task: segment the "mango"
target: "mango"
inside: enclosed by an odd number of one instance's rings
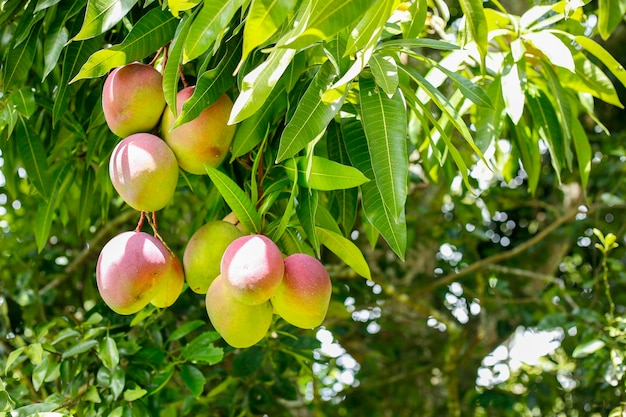
[[[118,143],[114,149],[109,162],[109,174],[114,187],[125,202],[135,209],[141,211],[156,211],[162,209],[171,199],[175,191],[178,180],[178,165],[174,154],[164,141],[154,135],[146,133],[138,133],[129,136]]]
[[[286,321],[294,326],[307,329],[316,327],[322,324],[328,310],[332,289],[331,281],[328,273],[322,263],[312,256],[298,253],[287,256],[284,260],[285,266],[283,280],[276,290],[271,299],[274,311]]]
[[[216,168],[223,162],[229,150],[236,129],[235,125],[227,125],[233,105],[232,100],[224,93],[216,102],[202,111],[198,117],[177,127],[172,129],[176,119],[172,110],[168,107],[164,113],[161,125],[162,136],[174,152],[181,168],[190,173],[199,175],[206,174],[205,166]],[[177,93],[177,114],[181,113],[183,104],[193,95],[194,86],[189,86]]]
[[[234,240],[226,249],[221,260],[220,268],[225,284],[233,294],[234,298],[242,303],[250,305],[258,305],[268,301],[282,280],[284,271],[284,264],[281,252],[274,242],[266,236],[258,234],[253,234],[240,237]]]
[[[246,305],[236,300],[225,284],[224,278],[220,274],[211,284],[206,295],[206,310],[212,325],[229,345],[236,348],[247,348],[259,342],[267,333],[271,324],[273,313],[272,306],[269,301],[256,305]]]
[[[104,84],[102,95],[102,105],[105,118],[108,126],[113,133],[122,138],[138,132],[149,132],[158,125],[166,104],[162,87],[162,75],[153,67],[138,62],[134,62],[114,69],[107,77]]]

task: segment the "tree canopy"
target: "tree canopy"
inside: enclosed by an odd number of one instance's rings
[[[626,311],[624,254],[626,150],[624,144],[626,0],[575,1],[313,0],[0,0],[0,416],[89,416],[336,416],[340,415],[397,416],[618,416],[624,413]],[[134,315],[117,315],[103,302],[96,283],[96,263],[103,246],[117,234],[133,229],[155,233],[181,258],[192,234],[208,221],[234,216],[244,232],[267,235],[285,254],[304,253],[322,260],[332,280],[331,306],[321,327],[301,330],[274,314],[269,332],[258,344],[241,350],[229,346],[208,320],[205,298],[187,287],[170,308],[147,306]],[[165,102],[175,113],[174,127],[190,123],[225,94],[234,102],[227,121],[236,128],[225,162],[198,175],[180,169],[174,196],[163,209],[150,214],[131,209],[112,185],[108,163],[120,139],[109,129],[103,110],[103,84],[112,70],[138,61],[160,71]],[[176,93],[194,85],[193,95],[181,105]]]

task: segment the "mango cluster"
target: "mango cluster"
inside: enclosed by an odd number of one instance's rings
[[[300,328],[313,328],[319,326],[326,316],[332,289],[330,278],[324,266],[312,256],[298,253],[284,257],[274,242],[264,235],[252,234],[236,238],[226,248],[221,258],[219,274],[210,282],[206,295],[206,308],[210,321],[227,343],[234,347],[242,348],[252,346],[262,339],[270,328],[273,314],[276,313],[289,323]]]
[[[287,322],[300,328],[312,328],[321,325],[327,312],[332,288],[328,273],[318,260],[306,254],[295,254],[285,257],[273,241],[262,234],[246,235],[236,224],[223,220],[213,220],[196,231],[188,242],[181,262],[168,247],[156,230],[155,212],[165,207],[174,195],[178,182],[179,168],[193,174],[205,174],[205,166],[217,167],[223,162],[233,138],[235,127],[227,124],[233,103],[225,94],[193,120],[177,126],[174,112],[167,107],[162,88],[162,75],[152,66],[136,62],[114,69],[103,84],[102,103],[106,122],[111,131],[122,139],[114,148],[109,163],[110,179],[115,189],[128,205],[141,212],[140,223],[134,231],[125,231],[112,238],[101,250],[96,269],[97,287],[105,303],[118,314],[134,314],[150,303],[161,308],[169,307],[178,299],[186,281],[191,290],[205,296],[207,313],[214,327],[231,346],[241,348],[252,346],[262,339],[268,331],[274,314],[278,314]],[[177,94],[177,114],[181,113],[183,104],[194,94],[194,86],[184,88]],[[154,236],[140,230],[145,217],[154,229]]]
[[[115,68],[105,80],[102,93],[102,105],[106,122],[110,130],[121,139],[114,148],[109,161],[109,175],[114,188],[128,205],[142,213],[153,213],[165,207],[172,198],[178,183],[179,167],[192,174],[204,174],[206,166],[216,167],[221,164],[228,151],[236,128],[227,124],[232,105],[230,98],[225,94],[215,103],[202,111],[197,118],[174,128],[175,114],[166,104],[162,86],[163,80],[161,73],[152,66],[137,62]],[[96,269],[97,287],[104,301],[111,309],[120,314],[134,314],[150,303],[158,307],[168,307],[176,301],[184,286],[184,269],[182,263],[159,236],[154,223],[154,237],[139,230],[123,232],[111,239],[101,250]],[[177,113],[181,112],[184,102],[192,96],[195,87],[187,86],[177,94]]]

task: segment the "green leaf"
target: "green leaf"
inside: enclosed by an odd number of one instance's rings
[[[179,17],[179,12],[189,10],[197,5],[203,1],[201,0],[168,0],[167,4],[173,16],[177,18]]]
[[[285,161],[283,165],[291,182],[296,178],[295,170],[298,169],[297,181],[300,186],[313,189],[326,191],[350,188],[358,186],[369,181],[359,170],[351,166],[341,164],[319,156],[313,156],[310,158],[303,156]]]
[[[586,189],[589,177],[591,171],[592,151],[586,132],[578,118],[573,118],[571,127],[573,140],[577,158],[578,165],[581,181],[581,185],[584,191]]]
[[[243,33],[243,46],[242,61],[246,58],[253,49],[263,44],[274,35],[281,26],[297,2],[294,0],[253,0],[246,17],[246,21]]]
[[[190,343],[186,344],[182,352],[182,355],[185,360],[194,363],[205,363],[212,365],[220,362],[223,358],[223,349],[213,346],[213,342],[219,339],[220,337],[219,333],[215,332],[206,332],[193,339]]]
[[[236,100],[230,117],[229,124],[236,124],[246,119],[263,107],[272,90],[283,74],[296,54],[296,50],[287,48],[274,48],[266,60],[244,76],[240,89],[240,93]]]
[[[476,134],[476,144],[483,153],[491,144],[500,139],[500,133],[502,129],[502,123],[504,108],[504,100],[501,91],[501,80],[498,76],[488,85],[486,93],[490,98],[491,107],[481,107],[477,108]]]
[[[345,98],[345,94],[329,103],[325,103],[322,99],[322,95],[329,89],[336,74],[335,69],[330,61],[326,61],[321,67],[307,89],[302,96],[292,117],[289,121],[282,134],[276,159],[277,163],[293,156],[322,133],[339,110]]]
[[[389,41],[385,41],[380,44],[378,48],[380,50],[402,50],[400,51],[422,48],[426,48],[447,51],[457,50],[461,48],[458,45],[448,42],[436,39],[422,38],[417,39],[394,39]]]
[[[77,229],[79,234],[88,227],[91,210],[93,203],[93,190],[95,178],[96,175],[94,169],[90,166],[86,166],[82,178],[81,185],[80,200],[78,208],[78,214],[76,222],[77,224]]]
[[[350,189],[338,190],[334,192],[338,214],[337,219],[338,223],[342,225],[345,237],[350,234],[356,218],[356,210],[358,199],[359,190],[355,188]],[[327,145],[329,158],[342,164],[347,165],[351,163],[344,143],[339,124],[332,122],[327,130]]]
[[[116,368],[119,363],[119,353],[117,345],[114,339],[109,336],[106,336],[100,341],[98,351],[98,356],[102,362],[108,369],[112,371]]]
[[[517,146],[524,169],[528,176],[528,188],[533,196],[537,188],[541,172],[542,165],[537,133],[531,130],[526,126],[525,119],[521,119],[519,123],[514,123],[509,117],[509,130]]]
[[[319,194],[314,190],[301,189],[298,200],[298,204],[296,207],[296,213],[301,226],[309,240],[318,257],[319,257],[319,240],[315,228],[316,216],[316,212],[319,205]],[[301,176],[298,173],[298,178]]]
[[[594,64],[581,53],[574,57],[576,68],[576,74],[557,68],[557,73],[562,86],[571,88],[577,92],[588,93],[608,103],[620,108],[624,108],[616,92],[614,85],[608,77],[599,67]]]
[[[69,38],[69,33],[66,27],[61,24],[60,26],[56,26],[49,31],[44,42],[44,71],[42,79],[44,80],[56,66],[63,50]]]
[[[185,42],[189,29],[193,20],[193,16],[184,16],[179,23],[168,51],[168,58],[163,73],[163,88],[165,100],[169,109],[176,113],[178,108],[176,104],[176,98],[179,90],[178,86],[180,77],[179,68],[182,63],[182,55]]]
[[[367,141],[373,172],[373,177],[379,189],[383,201],[388,207],[394,219],[398,221],[403,211],[407,196],[408,172],[407,136],[406,128],[407,124],[406,111],[401,94],[398,90],[391,98],[381,93],[377,88],[372,78],[362,77],[359,79],[360,91],[360,108],[362,121]]]
[[[20,117],[16,132],[17,146],[25,169],[31,182],[43,198],[47,200],[50,195],[50,186],[48,174],[49,169],[46,157],[47,154],[42,141],[31,126],[25,119]]]
[[[599,44],[590,38],[583,36],[575,36],[573,40],[602,62],[611,73],[626,87],[626,71],[623,65],[618,62],[610,53]]]
[[[398,222],[384,203],[379,189],[374,182],[370,181],[360,186],[362,195],[363,210],[367,219],[381,234],[395,253],[403,260],[406,249],[407,239],[405,219],[403,215]],[[353,166],[358,169],[367,177],[373,177],[374,175],[366,137],[360,120],[354,119],[342,119],[341,129],[350,160]]]
[[[527,97],[529,107],[533,120],[533,124],[539,135],[546,143],[550,151],[551,161],[559,182],[561,181],[560,173],[561,173],[564,165],[566,165],[566,153],[563,138],[559,126],[559,121],[555,111],[552,105],[545,95],[541,94],[529,94]]]
[[[399,0],[378,0],[368,9],[354,28],[350,33],[344,55],[347,56],[355,53],[375,41],[379,38],[384,28],[387,21],[399,3]]]
[[[185,364],[180,366],[179,375],[184,383],[195,397],[198,397],[202,394],[206,380],[203,374],[199,369],[191,365]]]
[[[428,0],[418,0],[411,3],[409,10],[411,14],[411,18],[407,24],[403,24],[402,27],[403,35],[404,39],[411,39],[418,38],[421,32],[424,27],[426,21],[428,5]]]
[[[607,40],[615,29],[623,20],[624,15],[626,11],[626,3],[622,0],[599,0],[598,5],[599,6],[598,13],[598,31],[603,40]]]
[[[222,59],[219,63],[216,68],[207,71],[202,74],[197,81],[193,94],[183,105],[181,112],[176,121],[173,128],[177,127],[194,119],[205,109],[214,103],[235,83],[235,79],[232,75],[241,56],[241,36],[236,40],[228,43]]]
[[[501,82],[502,90],[505,106],[505,111],[514,123],[518,123],[522,116],[524,108],[525,98],[524,90],[525,86],[520,77],[520,73],[519,68],[521,64],[514,62],[512,54],[510,54],[506,56],[502,70]]]
[[[135,386],[135,387],[131,389],[131,388],[125,390],[123,396],[124,401],[131,402],[137,400],[141,398],[147,394],[146,390],[138,386]]]
[[[89,0],[83,24],[78,34],[72,40],[85,40],[96,36],[107,31],[117,24],[133,7],[137,2],[137,0]]]
[[[476,43],[482,58],[484,60],[487,54],[488,44],[488,28],[483,6],[483,0],[460,0],[459,2],[473,38]]]
[[[32,66],[37,45],[38,35],[37,33],[33,32],[24,45],[17,48],[13,47],[13,43],[8,47],[8,51],[3,60],[3,65],[4,69],[3,76],[3,90],[8,90],[16,83],[26,78]]]
[[[112,69],[130,62],[140,60],[153,53],[172,39],[178,20],[158,7],[147,12],[133,27],[121,44],[115,45],[110,48],[98,51],[91,55],[75,77],[69,82],[72,83],[80,79],[100,77]]]
[[[238,125],[232,145],[231,154],[231,162],[250,151],[261,142],[267,135],[274,122],[278,115],[282,115],[287,105],[287,98],[284,86],[278,85],[271,93],[262,109],[255,113],[250,117],[246,119]]]
[[[228,27],[229,23],[237,11],[243,3],[243,0],[213,0],[209,1],[205,1],[202,8],[192,23],[184,43],[182,63],[186,63],[198,57],[206,52],[209,48],[221,35]]]
[[[238,377],[248,377],[258,370],[262,365],[265,353],[263,349],[258,346],[253,346],[243,351],[236,356],[233,361],[232,375]]]
[[[65,350],[62,354],[62,359],[70,358],[89,351],[98,345],[98,341],[91,339],[77,344],[72,346]]]
[[[543,89],[544,94],[549,97],[552,97],[552,100],[555,104],[555,109],[560,120],[559,125],[563,133],[564,145],[565,150],[570,148],[572,137],[572,120],[576,118],[571,106],[569,97],[552,68],[546,67],[544,71],[547,74],[548,88]],[[568,162],[568,167],[571,167]]]
[[[183,324],[175,329],[170,335],[167,339],[167,343],[178,340],[182,338],[196,329],[203,326],[205,322],[201,320],[191,320],[193,321],[188,321]]]
[[[374,2],[373,0],[351,0],[335,1],[317,0],[312,3],[312,7],[309,13],[305,13],[306,17],[304,30],[288,41],[286,44],[289,48],[301,49],[305,48],[313,44],[330,38],[338,32],[346,28],[352,28],[352,24],[358,19],[361,18]]]
[[[250,231],[257,233],[261,230],[260,221],[260,217],[254,205],[248,196],[244,192],[230,177],[218,170],[207,166],[206,169],[211,180],[233,212],[234,212],[241,223]]]
[[[574,59],[570,50],[557,36],[547,31],[542,31],[538,32],[530,32],[523,35],[523,39],[529,42],[547,58],[553,65],[562,67],[574,73],[575,69]]]
[[[55,126],[67,110],[70,94],[70,90],[69,81],[74,73],[81,67],[92,53],[98,48],[99,42],[97,38],[84,41],[79,41],[71,42],[65,50],[62,67],[62,74],[57,93],[54,101],[52,114],[53,116],[53,126]]]
[[[584,342],[577,346],[572,353],[572,358],[577,359],[583,358],[593,354],[594,353],[605,347],[606,343],[599,339],[594,339]]]
[[[73,167],[70,161],[66,161],[60,168],[55,176],[55,180],[52,187],[50,197],[47,201],[43,199],[39,204],[34,226],[36,242],[40,253],[45,245],[49,236],[55,212],[72,179],[71,174]]]
[[[9,99],[9,105],[14,107],[23,117],[28,118],[35,112],[36,105],[35,100],[35,96],[33,90],[29,87],[24,87],[18,90],[17,90],[10,94]]]
[[[332,252],[340,258],[345,264],[349,266],[358,274],[367,279],[371,279],[371,274],[368,264],[360,250],[354,243],[341,235],[326,229],[319,227],[315,228],[321,244],[328,248]]]
[[[370,59],[369,64],[377,85],[384,90],[387,95],[393,96],[398,87],[399,82],[397,65],[393,57],[374,53]]]
[[[125,373],[122,368],[119,367],[112,373],[111,378],[110,387],[113,394],[113,398],[116,399],[121,395],[124,389],[126,382]]]
[[[167,385],[171,378],[174,374],[174,365],[170,364],[163,370],[162,370],[155,375],[151,382],[149,391],[149,395],[152,395],[158,392]]]

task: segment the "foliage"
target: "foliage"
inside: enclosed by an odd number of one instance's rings
[[[578,415],[618,413],[623,401],[624,313],[623,228],[624,158],[623,133],[608,130],[609,113],[623,107],[619,92],[626,78],[615,53],[602,45],[619,30],[626,1],[559,1],[514,12],[499,2],[419,0],[273,1],[4,0],[0,2],[0,148],[2,152],[0,334],[0,413],[56,415],[164,416],[202,415],[532,415]],[[180,254],[190,235],[204,223],[233,211],[248,230],[269,235],[286,254],[300,252],[319,255],[332,272],[335,292],[325,330],[300,331],[277,319],[262,344],[246,350],[231,350],[209,326],[201,297],[187,290],[173,307],[164,310],[148,307],[133,317],[118,317],[102,303],[95,288],[95,256],[109,237],[131,227],[138,214],[124,205],[111,186],[106,166],[117,141],[104,122],[100,96],[105,75],[113,68],[137,60],[153,63],[163,74],[163,90],[170,106],[182,85],[197,85],[178,117],[177,124],[191,120],[226,91],[236,102],[230,121],[238,125],[229,160],[219,169],[207,169],[207,176],[182,175],[173,201],[158,214],[159,234]],[[517,327],[559,331],[559,346],[541,366],[510,367],[512,377],[479,382],[492,350],[511,341]],[[597,388],[616,387],[609,394]]]

